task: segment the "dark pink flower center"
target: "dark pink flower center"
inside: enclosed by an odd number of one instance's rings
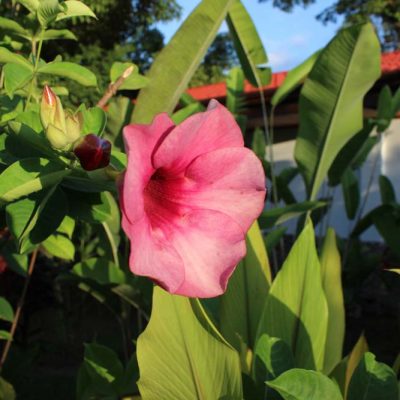
[[[190,208],[189,206],[184,204],[184,188],[186,180],[184,176],[171,176],[165,171],[160,169],[155,171],[144,190],[144,208],[146,213],[149,218],[152,225],[156,227],[165,222],[170,223],[174,220],[183,216]]]

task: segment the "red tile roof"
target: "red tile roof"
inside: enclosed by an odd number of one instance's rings
[[[215,97],[217,99],[226,97],[226,82],[219,82],[219,83],[189,88],[187,92],[197,100],[201,101],[208,100]],[[383,53],[381,60],[382,75],[386,75],[391,73],[400,72],[400,50],[388,53]],[[282,84],[288,72],[279,72],[273,74],[270,84],[264,87],[264,90],[273,92]],[[245,85],[244,92],[248,94],[257,92],[257,88],[253,87],[246,80]]]

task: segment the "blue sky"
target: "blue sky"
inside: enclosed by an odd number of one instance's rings
[[[276,8],[271,7],[272,0],[260,4],[257,0],[242,0],[247,9],[254,21],[269,57],[270,63],[274,72],[288,70],[292,68],[301,62],[315,51],[327,44],[335,34],[340,25],[340,20],[336,23],[330,23],[325,26],[320,22],[315,19],[315,16],[334,1],[318,0],[314,4],[305,9],[299,6],[294,8],[293,13],[286,13]],[[199,0],[180,0],[179,2],[183,9],[181,21],[176,21],[168,23],[160,23],[156,26],[164,33],[166,43],[179,27],[180,23],[191,12],[199,2]],[[228,30],[225,23],[220,30],[224,31]]]

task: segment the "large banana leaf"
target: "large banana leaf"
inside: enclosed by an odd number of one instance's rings
[[[140,372],[140,379],[138,384],[141,395],[144,400],[158,400],[217,399],[221,398],[235,400],[242,399],[242,391],[239,359],[238,355],[217,333],[215,328],[211,326],[199,302],[184,297],[171,295],[156,286],[153,297],[153,309],[150,321],[145,331],[140,335],[137,345],[137,354]]]
[[[362,127],[363,97],[380,75],[380,46],[373,27],[370,23],[351,27],[343,30],[332,40],[319,56],[303,87],[300,98],[300,127],[295,149],[295,158],[303,175],[306,185],[309,200],[314,200],[331,164],[341,149]]]
[[[328,312],[326,300],[322,285],[320,265],[316,251],[313,228],[310,220],[293,246],[282,268],[273,282],[267,300],[258,330],[259,338],[264,332],[271,336],[283,339],[291,348],[295,358],[296,366],[303,368],[320,370],[323,368],[325,347],[328,323]]]
[[[336,236],[334,230],[329,228],[324,242],[320,259],[321,265],[322,282],[327,301],[328,309],[328,328],[324,360],[324,373],[330,373],[337,364],[341,361],[342,357],[345,329],[345,315],[343,294],[341,280],[341,265],[340,254],[337,248],[336,241]]]
[[[251,228],[248,234],[246,242],[247,246],[247,254],[243,261],[239,264],[229,282],[227,290],[224,295],[220,297],[220,329],[225,338],[241,353],[243,362],[248,348],[254,349],[256,337],[257,329],[265,303],[271,281],[271,274],[264,243],[260,230],[256,222]],[[252,360],[247,357],[247,361],[249,364]]]
[[[209,46],[215,37],[222,22],[226,16],[233,0],[203,0],[188,17],[166,47],[161,51],[152,65],[147,76],[150,80],[148,85],[142,89],[138,97],[135,109],[132,118],[132,122],[139,123],[149,123],[157,113],[164,112],[172,113],[193,74],[204,56]]]
[[[272,106],[275,106],[282,102],[286,97],[298,87],[311,71],[321,51],[317,51],[296,67],[290,71],[288,73],[284,81],[281,86],[277,89],[272,98],[271,101]]]
[[[269,68],[265,68],[265,65],[268,61],[267,55],[263,46],[262,41],[250,16],[240,0],[234,0],[233,4],[229,11],[227,18],[227,23],[234,42],[235,47],[241,64],[246,77],[253,86],[259,87],[269,83],[271,76],[271,72]]]

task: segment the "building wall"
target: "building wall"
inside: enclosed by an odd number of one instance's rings
[[[360,202],[362,204],[366,198],[363,216],[370,210],[381,204],[381,200],[379,191],[378,178],[380,174],[384,174],[391,180],[392,184],[396,191],[397,199],[400,200],[400,119],[396,119],[392,123],[388,130],[384,134],[380,143],[377,144],[371,152],[362,169],[357,172],[361,185],[361,191]],[[342,190],[340,185],[333,189],[324,184],[320,192],[320,196],[333,196],[333,207],[328,220],[329,226],[333,227],[338,235],[343,237],[348,235],[354,227],[354,221],[349,221],[346,215]],[[274,144],[275,173],[278,173],[288,166],[296,166],[293,156],[294,152],[295,140]],[[294,195],[299,202],[305,200],[305,194],[303,181],[301,176],[298,176],[291,182],[290,187]],[[362,239],[368,241],[382,241],[382,238],[373,226],[362,235]],[[372,171],[376,159],[376,167],[374,176],[367,199],[366,197],[368,184]],[[286,223],[289,233],[294,233],[296,226],[295,221]],[[316,230],[317,236],[321,231],[321,227],[316,226]],[[267,208],[272,205],[267,201]]]

